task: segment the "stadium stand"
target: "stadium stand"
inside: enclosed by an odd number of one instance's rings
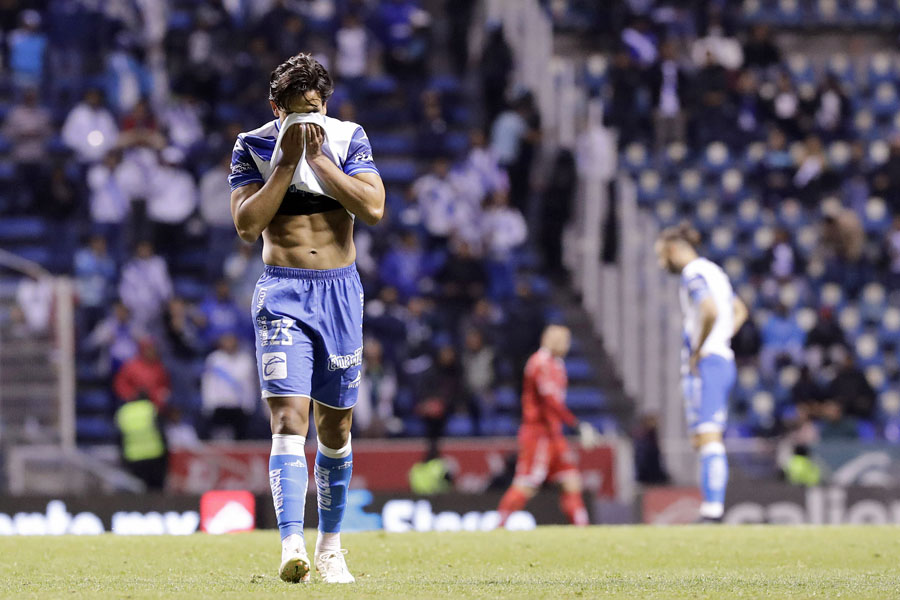
[[[217,402],[202,393],[208,363],[225,334],[237,334],[242,355],[253,350],[245,308],[260,268],[259,249],[242,246],[234,234],[228,207],[227,164],[236,135],[272,118],[266,100],[268,72],[289,53],[311,51],[330,68],[338,84],[328,112],[363,124],[371,138],[377,163],[387,187],[387,219],[374,230],[358,224],[359,265],[367,294],[366,336],[383,348],[383,362],[372,356],[362,395],[372,409],[358,414],[359,434],[407,436],[424,434],[419,408],[423,380],[442,375],[434,361],[443,345],[457,349],[449,373],[463,373],[462,384],[447,397],[447,435],[514,434],[518,419],[517,385],[526,353],[535,347],[542,322],[560,313],[550,300],[552,287],[539,271],[539,261],[519,231],[530,190],[506,177],[522,163],[498,164],[491,148],[506,132],[480,120],[478,84],[461,78],[458,41],[435,35],[434,23],[444,17],[445,3],[409,0],[387,3],[343,1],[261,3],[272,9],[256,11],[256,3],[177,1],[116,9],[92,2],[23,2],[1,13],[5,55],[0,87],[0,216],[0,246],[77,282],[77,436],[80,444],[114,442],[113,412],[129,395],[159,391],[159,404],[206,436],[218,434],[209,421]],[[569,364],[581,415],[600,421],[608,416],[597,401],[603,397],[587,359],[575,352]],[[441,194],[468,195],[470,228],[431,226],[449,218]],[[269,428],[258,402],[245,435],[266,438]],[[12,301],[21,279],[6,272],[0,282]],[[483,347],[466,347],[466,333],[475,328],[484,334]],[[448,158],[448,172],[432,177],[433,159]],[[0,314],[5,327],[22,317],[14,310]],[[519,116],[530,111],[527,94],[518,95]],[[512,64],[492,65],[502,79]],[[155,345],[159,360],[139,349]]]
[[[571,34],[566,44],[583,52],[581,82],[593,97],[602,99],[607,125],[618,133],[620,165],[636,182],[638,202],[664,226],[688,220],[705,236],[702,252],[725,268],[754,317],[734,341],[742,373],[733,397],[731,436],[776,436],[812,418],[824,439],[830,436],[897,441],[895,396],[900,380],[896,332],[900,193],[896,177],[900,148],[897,53],[892,48],[900,12],[897,3],[859,0],[708,2],[679,1],[600,3],[568,1],[544,3],[560,32]],[[852,32],[865,32],[866,43],[855,46],[844,43]],[[793,53],[798,37],[803,40],[804,54]]]

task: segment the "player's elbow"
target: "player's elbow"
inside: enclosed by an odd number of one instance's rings
[[[360,215],[361,220],[366,224],[372,226],[377,224],[384,218],[384,206],[382,203],[381,205],[369,208],[364,214]]]
[[[256,228],[236,223],[236,230],[241,240],[249,244],[255,243],[262,232]]]

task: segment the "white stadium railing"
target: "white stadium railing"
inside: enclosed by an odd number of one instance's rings
[[[0,249],[0,267],[18,274],[0,286],[0,310],[8,314],[17,304],[24,310],[45,310],[36,306],[22,305],[27,294],[20,297],[22,286],[30,286],[34,297],[44,296],[42,302],[49,306],[49,318],[45,323],[28,325],[17,331],[0,326],[0,441],[5,459],[6,489],[13,495],[38,494],[85,493],[89,491],[126,491],[139,492],[145,489],[144,483],[118,468],[118,447],[103,447],[87,452],[76,447],[76,396],[74,291],[72,282],[68,277],[54,276],[37,264]]]

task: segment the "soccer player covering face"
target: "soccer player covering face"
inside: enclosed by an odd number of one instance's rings
[[[686,224],[665,229],[658,238],[655,248],[661,268],[680,276],[680,301],[684,317],[682,382],[687,422],[694,448],[699,452],[702,501],[700,512],[701,521],[720,522],[724,512],[724,503],[728,477],[728,467],[723,440],[729,396],[737,376],[730,340],[748,318],[747,307],[734,293],[728,277],[718,265],[698,255],[699,234]]]
[[[547,479],[561,485],[561,508],[571,523],[582,526],[588,524],[588,515],[583,502],[581,477],[577,467],[577,458],[563,434],[563,424],[578,428],[583,448],[592,448],[599,442],[599,434],[588,422],[579,423],[565,404],[567,377],[563,359],[569,351],[571,336],[568,328],[553,324],[543,331],[540,349],[532,355],[526,363],[522,395],[522,422],[518,437],[519,451],[513,483],[501,500],[498,510],[500,514],[499,527],[505,526],[510,514],[523,508]]]
[[[310,407],[312,403],[319,445],[314,468],[318,502],[318,531],[314,564],[325,582],[353,583],[340,545],[340,531],[352,468],[350,428],[361,375],[363,292],[355,266],[355,249],[352,236],[354,218],[373,225],[383,216],[385,193],[365,132],[359,125],[325,116],[333,85],[328,72],[308,54],[297,54],[278,66],[270,76],[270,103],[275,119],[252,131],[240,134],[234,147],[230,179],[232,216],[241,239],[250,243],[263,236],[263,257],[266,267],[257,284],[251,307],[261,388],[271,410],[272,446],[269,468],[270,482],[282,543],[281,579],[291,582],[308,582],[310,566],[303,539],[304,514],[308,473],[304,449]]]

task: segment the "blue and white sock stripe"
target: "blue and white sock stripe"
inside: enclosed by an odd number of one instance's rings
[[[305,454],[305,437],[297,435],[274,434],[269,463],[269,477],[276,517],[282,540],[292,534],[303,535],[305,505],[308,482],[308,472]]]
[[[352,475],[352,451],[350,439],[341,449],[331,449],[319,442],[315,468],[315,477],[317,489],[319,524],[319,531],[325,533],[339,533],[346,506],[349,483]]]

